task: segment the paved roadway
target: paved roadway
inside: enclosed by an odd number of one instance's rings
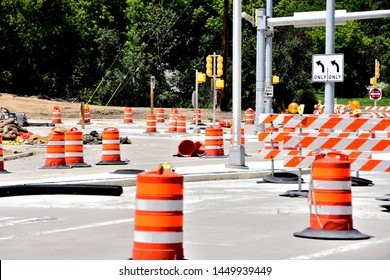
[[[308,199],[283,197],[279,195],[289,190],[296,190],[298,185],[258,183],[265,174],[269,174],[269,163],[260,162],[256,156],[256,152],[260,145],[251,131],[246,142],[246,158],[247,170],[234,170],[225,168],[228,159],[185,158],[175,157],[178,145],[182,139],[204,140],[203,135],[188,134],[181,136],[164,133],[163,127],[159,127],[161,132],[151,136],[142,132],[142,124],[127,125],[118,124],[122,136],[128,135],[133,144],[121,146],[122,158],[131,160],[127,166],[95,166],[101,156],[100,146],[85,146],[85,161],[91,164],[91,168],[45,170],[39,168],[44,164],[45,147],[30,147],[28,151],[34,151],[35,155],[5,162],[5,167],[10,173],[0,175],[1,185],[20,184],[28,182],[93,182],[119,184],[124,186],[122,196],[52,195],[8,197],[1,198],[0,213],[0,259],[87,259],[122,260],[131,258],[133,237],[135,192],[133,175],[113,175],[108,172],[120,169],[154,169],[159,162],[170,161],[177,172],[185,175],[184,208],[184,248],[185,258],[193,260],[224,259],[265,259],[274,260],[297,259],[352,259],[377,260],[390,258],[390,213],[379,206],[390,203],[374,199],[389,193],[388,175],[384,173],[361,173],[361,177],[373,180],[375,186],[363,187],[353,187],[353,218],[354,228],[372,237],[368,240],[352,241],[329,241],[297,238],[292,235],[309,226]],[[97,121],[86,130],[101,129],[108,123]],[[44,134],[50,128],[35,128],[36,132]],[[309,175],[303,174],[304,182],[310,182]],[[225,142],[225,153],[228,154],[228,146]],[[308,183],[301,185],[307,190]],[[72,125],[70,120],[65,126]],[[282,167],[278,162],[276,168]]]

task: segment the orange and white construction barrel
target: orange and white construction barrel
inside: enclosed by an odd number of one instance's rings
[[[124,112],[124,123],[133,123],[133,117],[132,108],[130,107],[125,107]]]
[[[91,118],[90,109],[88,104],[85,104],[84,109],[84,124],[90,124],[91,120]],[[79,123],[82,123],[82,116],[80,112],[79,119]]]
[[[156,108],[157,123],[164,123],[165,121],[164,112],[165,112],[163,108],[158,108],[157,110]]]
[[[255,120],[255,113],[253,109],[250,108],[246,110],[245,115],[245,123],[248,124],[254,124]]]
[[[176,132],[177,128],[177,117],[173,115],[170,115],[168,125],[168,132]]]
[[[317,239],[345,240],[350,239],[356,240],[359,239],[368,239],[371,237],[361,233],[353,228],[352,209],[351,175],[350,162],[347,155],[342,154],[338,152],[331,152],[326,155],[322,154],[317,155],[312,165],[312,175],[309,192],[310,220],[310,227],[293,235],[297,237]]]
[[[41,168],[46,169],[69,168],[71,167],[67,165],[66,166],[65,155],[65,133],[63,132],[58,128],[53,128],[51,132],[49,141],[47,145],[46,152],[46,156],[45,165]]]
[[[153,133],[157,132],[156,123],[156,116],[153,114],[149,114],[148,116],[147,114],[146,129],[146,133]]]
[[[184,176],[171,171],[163,169],[163,165],[161,163],[157,170],[144,172],[137,175],[136,184],[136,196],[134,226],[133,260],[180,260],[184,259],[183,239],[183,187]]]
[[[120,148],[120,138],[118,129],[114,127],[106,127],[102,133],[102,156],[101,161],[96,165],[124,165],[128,163],[127,161],[122,161],[121,159]]]
[[[211,127],[205,129],[205,157],[223,157],[224,155],[223,136],[223,132],[222,127],[216,126],[211,126]]]
[[[90,167],[92,166],[84,162],[83,145],[83,135],[82,131],[77,130],[77,128],[73,128],[68,131],[65,132],[65,160],[66,164],[72,167]]]
[[[2,139],[3,137],[0,133],[0,173],[9,173],[5,170],[4,169],[4,159],[2,145]]]
[[[193,114],[193,118],[192,123],[196,124],[196,120],[198,123],[198,124],[202,122],[201,119],[201,109],[198,109],[198,114],[196,114],[196,110],[194,108]],[[197,117],[197,121],[196,119]]]
[[[186,133],[186,116],[184,115],[178,115],[177,118],[177,125],[176,132],[179,133]]]
[[[62,123],[62,114],[59,106],[57,105],[55,105],[52,110],[52,122],[53,124],[57,124]]]
[[[244,128],[242,128],[240,129],[241,135],[241,144],[244,145],[245,145],[245,132]],[[230,130],[230,144],[233,144],[233,128],[235,127],[231,127]]]

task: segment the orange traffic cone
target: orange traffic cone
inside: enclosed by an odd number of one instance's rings
[[[294,233],[294,236],[298,237],[316,239],[341,240],[349,240],[368,239],[371,237],[361,233],[357,230],[353,229],[352,214],[351,172],[350,167],[350,162],[347,155],[342,154],[338,152],[329,152],[327,158],[322,154],[317,155],[312,165],[312,178],[310,184],[309,196],[310,210],[310,227],[300,232]]]
[[[134,228],[133,260],[181,260],[184,258],[183,249],[183,186],[184,176],[171,171],[163,169],[163,165],[161,163],[158,170],[139,173],[136,180],[136,196]]]
[[[117,128],[107,127],[109,128],[105,128],[102,134],[102,156],[101,161],[96,165],[124,165],[128,163],[127,161],[123,161],[121,160],[120,149],[120,141],[119,132]]]
[[[47,169],[70,168],[70,166],[66,165],[65,156],[65,133],[63,132],[58,128],[53,128],[50,135],[49,143],[47,145],[46,158],[45,165],[41,168]]]

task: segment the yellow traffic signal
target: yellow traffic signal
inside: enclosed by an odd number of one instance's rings
[[[273,75],[272,78],[272,84],[277,84],[281,81],[280,80],[279,76]]]
[[[217,79],[216,82],[216,89],[223,89],[224,87],[224,80],[222,79]]]
[[[206,80],[206,74],[202,73],[203,72],[198,72],[197,81],[199,83],[204,83]]]
[[[206,72],[207,76],[211,77],[212,75],[213,77],[213,67],[212,62],[213,64],[213,59],[212,55],[208,55],[206,59]]]
[[[375,78],[379,78],[380,76],[380,64],[379,60],[375,60]]]
[[[223,57],[220,55],[218,55],[217,60],[217,76],[222,76],[223,74]]]
[[[376,86],[377,82],[377,78],[376,77],[372,77],[371,79],[370,77],[370,84],[374,86]]]

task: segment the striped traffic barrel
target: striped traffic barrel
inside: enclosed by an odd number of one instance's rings
[[[130,107],[126,107],[124,110],[124,123],[133,123],[133,117],[132,108]]]
[[[245,132],[244,128],[242,128],[240,129],[241,135],[241,144],[244,145],[245,145]],[[235,127],[231,127],[230,130],[230,136],[231,134],[230,140],[230,144],[233,144],[233,128]]]
[[[198,109],[198,113],[196,115],[196,109],[194,109],[193,114],[193,118],[192,122],[195,124],[197,123],[195,122],[201,123],[201,109]],[[197,117],[197,121],[196,119]]]
[[[309,196],[310,216],[310,227],[302,232],[293,235],[299,237],[325,239],[366,239],[370,237],[363,234],[353,228],[352,209],[351,172],[351,165],[347,155],[337,152],[331,152],[326,155],[322,154],[316,155],[312,167],[312,176],[310,184]]]
[[[65,161],[67,165],[74,167],[89,167],[92,165],[86,164],[84,161],[83,148],[83,135],[82,131],[77,130],[75,127],[65,132]]]
[[[2,142],[2,138],[3,138],[1,134],[0,135],[0,173],[5,173],[6,171],[4,169],[4,159],[3,155]]]
[[[156,108],[157,122],[160,123],[164,123],[165,121],[164,113],[164,109],[162,108],[158,108],[157,110]]]
[[[48,142],[46,150],[46,157],[45,164],[42,168],[48,169],[49,168],[68,168],[70,167],[66,165],[65,156],[65,133],[63,132],[58,128],[53,128],[50,134],[49,142]]]
[[[170,115],[168,125],[168,132],[176,132],[177,128],[177,117],[173,115]]]
[[[219,124],[221,127],[225,127],[230,128],[233,124],[233,120],[231,119],[223,119],[219,121]]]
[[[168,170],[164,170],[162,163],[157,170],[144,172],[137,175],[136,184],[136,197],[134,227],[133,260],[181,260],[184,258],[183,245],[183,176],[174,172]]]
[[[52,110],[52,123],[56,124],[58,123],[62,123],[62,114],[59,106],[57,105],[55,105]]]
[[[177,118],[177,125],[176,132],[181,133],[186,133],[186,116],[184,115],[178,115]]]
[[[170,112],[170,116],[174,116],[177,117],[179,113],[177,108],[172,108]]]
[[[223,132],[222,127],[216,126],[211,126],[211,127],[205,129],[205,156],[207,157],[224,156],[223,137]]]
[[[90,124],[91,120],[91,118],[90,109],[88,104],[87,103],[84,107],[84,124]],[[81,112],[79,118],[79,123],[82,123],[82,117]]]
[[[127,164],[127,162],[121,160],[120,147],[120,138],[118,129],[114,127],[108,127],[103,129],[105,130],[102,133],[102,156],[101,161],[96,165],[120,165]]]
[[[153,114],[149,114],[148,116],[147,114],[146,129],[146,133],[152,133],[157,132],[156,123],[156,116]]]
[[[255,113],[253,109],[250,108],[246,110],[245,115],[245,123],[248,124],[254,124],[255,120]]]

